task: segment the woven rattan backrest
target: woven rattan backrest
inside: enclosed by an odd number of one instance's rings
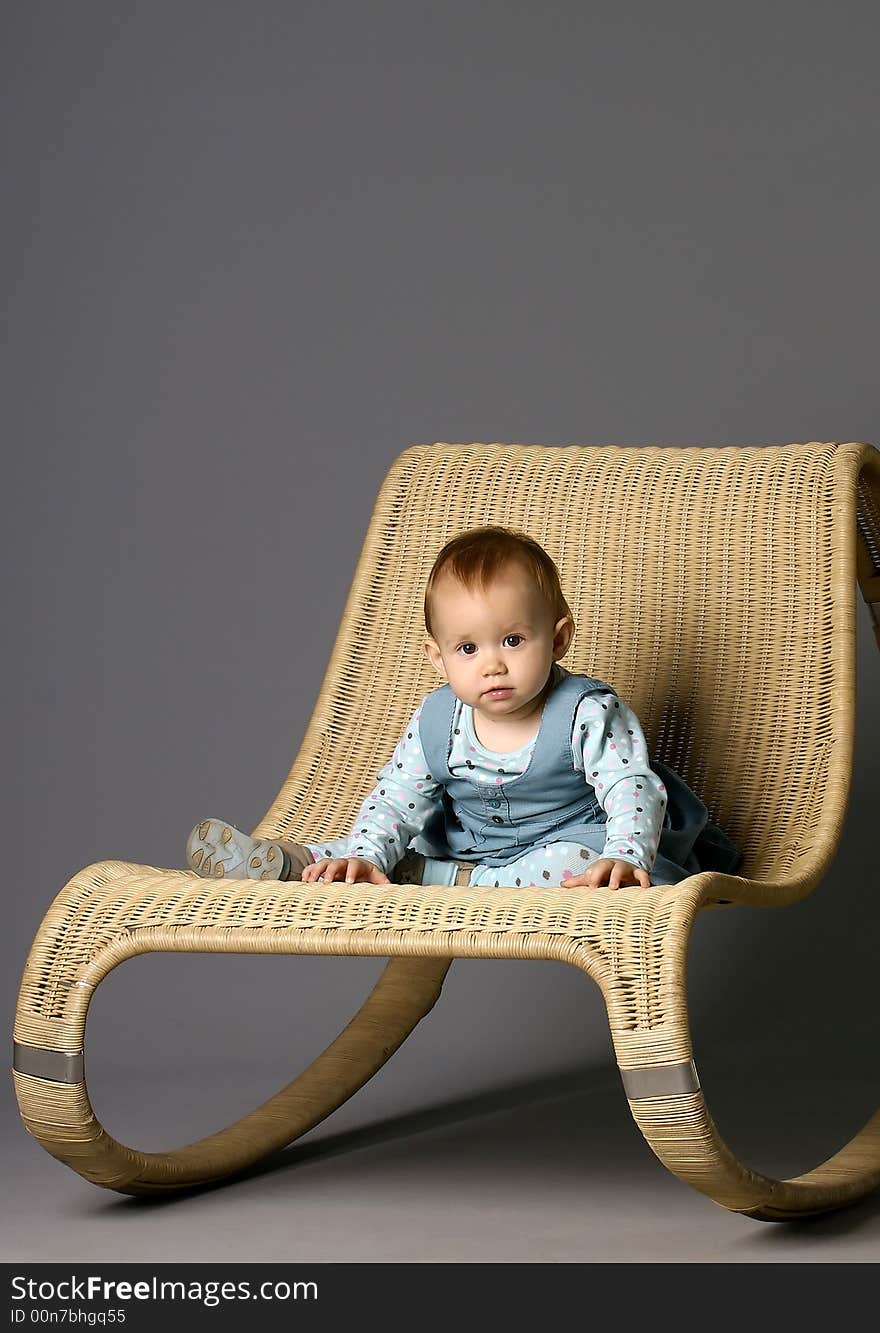
[[[711,815],[744,850],[743,876],[784,882],[824,871],[836,847],[849,789],[855,701],[855,492],[866,445],[813,442],[767,447],[550,446],[441,443],[409,447],[392,464],[377,499],[319,698],[291,774],[257,831],[311,842],[345,833],[421,696],[441,682],[422,655],[424,583],[438,550],[451,536],[469,527],[496,522],[525,530],[555,559],[578,629],[563,664],[611,683],[641,718],[652,756],[673,765],[704,799]],[[880,475],[869,488],[880,513]]]

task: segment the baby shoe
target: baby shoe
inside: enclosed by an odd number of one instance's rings
[[[282,846],[276,842],[253,838],[232,825],[216,819],[207,819],[196,825],[190,833],[186,847],[187,863],[199,875],[205,877],[226,877],[258,879],[286,879],[289,866],[288,858]]]

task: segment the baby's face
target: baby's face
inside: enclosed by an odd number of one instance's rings
[[[566,652],[574,627],[567,616],[554,624],[540,591],[521,566],[513,564],[499,574],[487,590],[468,589],[452,576],[440,577],[432,595],[432,619],[435,637],[427,637],[424,650],[437,671],[445,676],[457,697],[495,721],[523,721],[543,704],[542,693],[547,683],[552,662]],[[504,693],[491,693],[495,686],[503,687]]]

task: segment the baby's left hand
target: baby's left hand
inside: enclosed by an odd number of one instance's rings
[[[650,876],[646,871],[626,860],[607,858],[601,858],[591,863],[584,873],[564,879],[562,883],[563,887],[604,887],[617,888],[637,884],[644,888],[650,888]]]

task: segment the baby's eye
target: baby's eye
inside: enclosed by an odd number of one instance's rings
[[[458,646],[456,651],[466,656],[473,656],[472,652],[465,650],[476,649],[476,645],[471,642],[464,642]],[[523,641],[523,636],[515,633],[505,636],[504,643],[511,639],[519,641]],[[515,642],[514,647],[519,645]]]

